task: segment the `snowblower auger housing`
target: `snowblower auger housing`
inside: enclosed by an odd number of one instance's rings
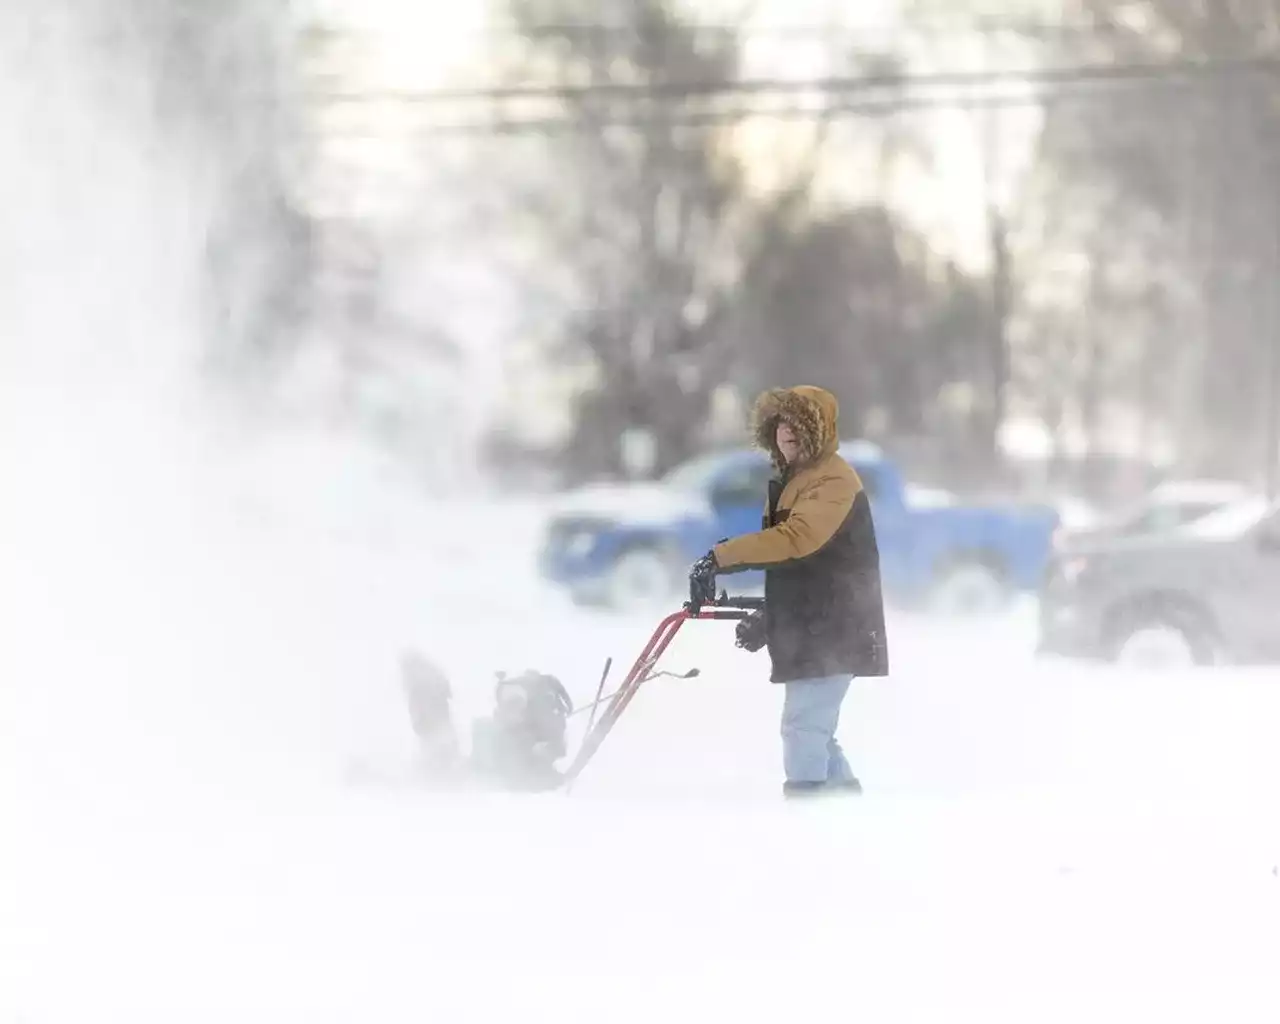
[[[654,671],[657,663],[684,623],[692,619],[705,620],[741,620],[764,607],[764,599],[760,597],[731,597],[724,591],[710,603],[704,600],[696,583],[691,581],[690,598],[679,611],[671,614],[662,620],[633,664],[619,688],[612,694],[598,720],[589,725],[579,750],[563,777],[566,788],[572,784],[586,767],[639,689],[645,682],[659,674]]]

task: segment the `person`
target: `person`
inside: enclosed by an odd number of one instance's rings
[[[839,455],[838,402],[831,392],[812,385],[768,390],[759,396],[752,411],[754,442],[769,453],[777,473],[769,486],[761,530],[721,541],[691,568],[691,581],[709,601],[714,598],[716,575],[762,568],[765,573],[765,607],[737,624],[737,645],[752,652],[767,647],[771,663],[771,681],[785,686],[781,728],[785,797],[833,793],[857,794],[862,791],[836,737],[841,706],[854,677],[883,677],[889,670],[878,548],[868,497],[855,470]]]
[[[400,676],[411,727],[418,744],[418,763],[422,775],[435,785],[479,784],[500,789],[518,791],[543,791],[558,788],[564,781],[555,764],[567,753],[567,721],[574,708],[566,690],[556,677],[530,670],[513,677],[500,675],[495,689],[493,714],[473,722],[471,752],[464,756],[457,739],[451,711],[452,688],[444,672],[417,652],[408,651],[400,659]]]

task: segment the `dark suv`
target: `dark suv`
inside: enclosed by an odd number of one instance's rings
[[[1055,553],[1040,594],[1040,652],[1106,659],[1139,666],[1160,668],[1219,663],[1280,663],[1280,507],[1257,498],[1235,503],[1196,521],[1163,533],[1101,537],[1070,545]]]

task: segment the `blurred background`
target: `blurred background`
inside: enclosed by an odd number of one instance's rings
[[[968,492],[1073,497],[1104,507],[1135,498],[1160,479],[1210,476],[1268,488],[1275,478],[1280,342],[1275,290],[1280,224],[1272,46],[1280,9],[1269,3],[1200,5],[1173,0],[967,4],[893,0],[856,4],[533,0],[451,6],[328,1],[298,8],[278,72],[290,84],[269,123],[279,142],[271,195],[245,196],[245,218],[265,203],[278,212],[275,288],[264,289],[245,351],[212,353],[229,369],[260,383],[264,367],[289,370],[431,475],[477,469],[513,488],[559,488],[588,481],[659,477],[704,450],[743,443],[746,406],[761,387],[816,381],[838,392],[845,435],[879,443],[923,484]],[[245,27],[230,5],[180,29],[203,41],[217,37],[218,21]],[[261,120],[260,76],[219,78]],[[226,59],[223,47],[203,45],[200,60]]]
[[[1277,5],[1097,0],[957,4],[914,0],[863,3],[690,0],[507,0],[467,5],[239,0],[196,12],[152,3],[148,29],[165,37],[173,104],[211,104],[239,146],[242,181],[208,250],[215,270],[207,359],[233,400],[357,431],[406,467],[426,493],[493,491],[526,498],[588,489],[540,540],[544,572],[585,598],[663,589],[718,536],[753,527],[759,478],[723,479],[723,464],[698,458],[743,447],[749,402],[762,387],[814,382],[834,390],[842,404],[842,434],[892,472],[882,511],[980,505],[981,516],[935,524],[928,556],[905,589],[917,597],[963,563],[966,601],[1033,586],[1050,542],[1017,535],[1010,516],[1049,507],[1061,526],[1206,511],[1242,494],[1275,492],[1280,432],[1280,297],[1280,120],[1275,101]],[[675,514],[672,490],[703,497],[700,531]]]
[[[43,424],[82,422],[87,450],[102,442],[104,402],[137,418],[121,456],[141,440],[181,447],[177,420],[248,439],[294,428],[312,447],[277,448],[270,480],[309,475],[296,504],[350,515],[349,529],[377,533],[358,471],[398,481],[402,514],[424,527],[452,515],[476,528],[446,532],[459,577],[464,563],[522,567],[585,607],[643,608],[678,596],[688,566],[719,538],[757,528],[768,469],[745,430],[753,397],[766,387],[819,383],[838,395],[845,448],[872,497],[890,601],[949,612],[1000,609],[1081,573],[1066,551],[1084,536],[1116,577],[1144,576],[1097,541],[1167,532],[1228,506],[1273,499],[1280,469],[1280,111],[1276,103],[1278,3],[1196,5],[1182,0],[1023,0],[1001,3],[672,0],[509,0],[453,5],[387,0],[237,0],[202,6],[132,0],[127,5],[17,4],[8,9],[10,106],[25,140],[6,163],[19,203],[0,260],[17,286],[3,316],[15,363],[5,402]],[[1113,612],[1219,634],[1236,611],[1195,601],[1210,568],[1089,595],[1091,648],[1111,650]],[[1278,582],[1258,514],[1212,536],[1242,541],[1252,607],[1270,602]],[[1229,593],[1245,572],[1218,548],[1210,558]],[[377,452],[377,469],[325,462],[335,450]],[[1172,591],[1197,617],[1148,606]],[[170,408],[149,427],[138,418],[158,400]],[[156,476],[140,456],[134,488]],[[215,415],[186,415],[195,398]]]

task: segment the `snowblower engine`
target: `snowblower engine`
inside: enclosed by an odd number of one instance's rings
[[[567,753],[566,726],[573,707],[568,693],[556,677],[533,671],[528,671],[516,676],[499,678],[495,694],[495,710],[490,718],[477,721],[473,727],[472,764],[476,770],[506,788],[528,790],[556,789],[564,780],[554,764]]]

